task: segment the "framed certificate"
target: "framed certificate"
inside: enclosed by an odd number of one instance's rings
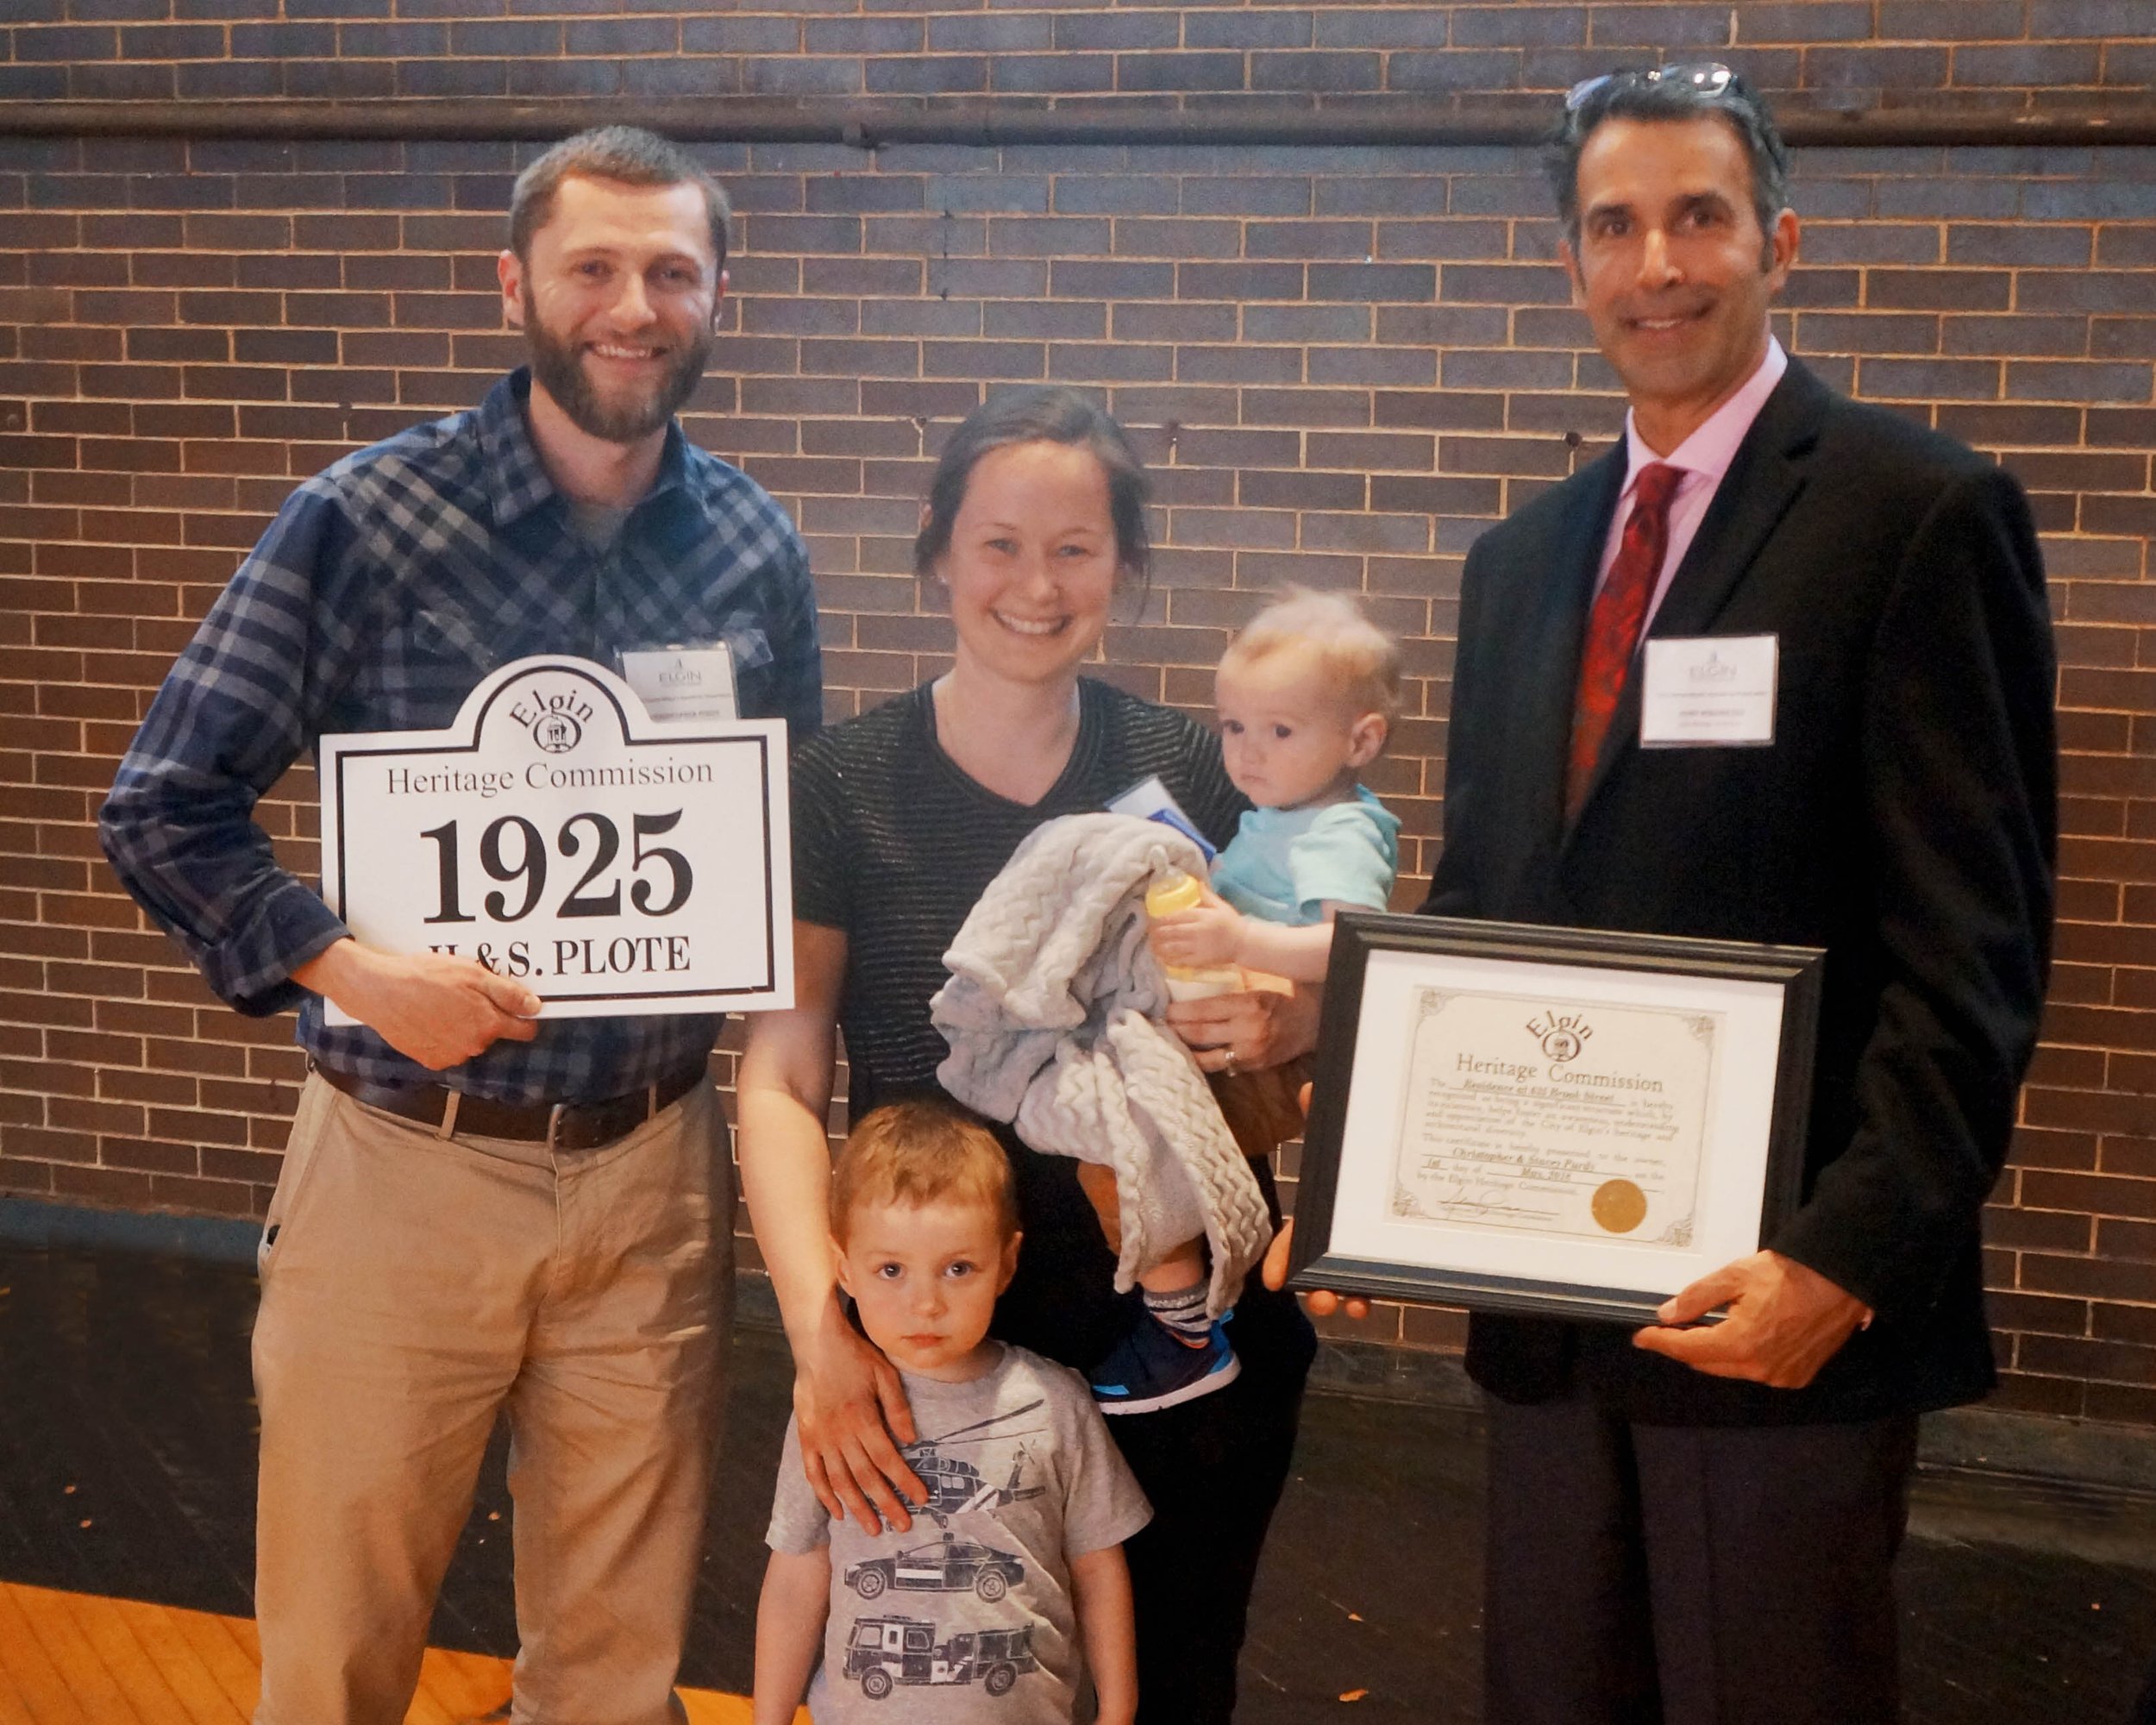
[[[1823,954],[1817,950],[1349,911],[1337,921],[1295,1214],[1293,1285],[1425,1302],[1633,1323],[1651,1322],[1660,1302],[1705,1273],[1758,1249],[1796,1203],[1803,1162]]]

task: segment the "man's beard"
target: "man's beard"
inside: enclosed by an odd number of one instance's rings
[[[709,331],[701,331],[688,346],[680,350],[655,388],[644,397],[608,401],[594,386],[580,361],[580,344],[560,341],[544,324],[528,290],[524,298],[524,325],[533,375],[573,423],[591,436],[617,444],[633,443],[665,427],[700,382],[713,342]]]

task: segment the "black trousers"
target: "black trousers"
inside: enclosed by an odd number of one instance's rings
[[[1632,1423],[1577,1399],[1529,1406],[1490,1402],[1485,1660],[1488,1725],[1892,1725],[1899,1718],[1896,1625],[1890,1570],[1906,1524],[1907,1487],[1916,1446],[1914,1415],[1852,1424],[1752,1427],[1671,1427]]]
[[[1139,1725],[1228,1725],[1235,1705],[1237,1667],[1259,1556],[1291,1462],[1304,1381],[1314,1348],[1314,1336],[1293,1299],[1252,1289],[1239,1304],[1228,1332],[1244,1366],[1238,1381],[1213,1394],[1157,1413],[1111,1418],[1107,1425],[1153,1507],[1153,1521],[1125,1546],[1131,1576],[1138,1628]]]

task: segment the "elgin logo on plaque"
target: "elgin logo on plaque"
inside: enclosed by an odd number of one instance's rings
[[[780,719],[655,721],[624,681],[580,658],[537,656],[504,666],[478,685],[447,730],[325,736],[320,744],[323,897],[360,941],[390,950],[454,952],[525,982],[544,999],[544,1017],[774,1009],[793,1005],[792,918],[785,723]]]

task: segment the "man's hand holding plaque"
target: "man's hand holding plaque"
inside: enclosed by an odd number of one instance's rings
[[[373,1030],[395,1049],[431,1070],[443,1070],[471,1059],[498,1040],[530,1041],[536,1037],[541,998],[522,982],[492,972],[477,960],[430,952],[404,954],[384,952],[346,938],[294,970],[293,980],[330,1001],[340,1012]]]

